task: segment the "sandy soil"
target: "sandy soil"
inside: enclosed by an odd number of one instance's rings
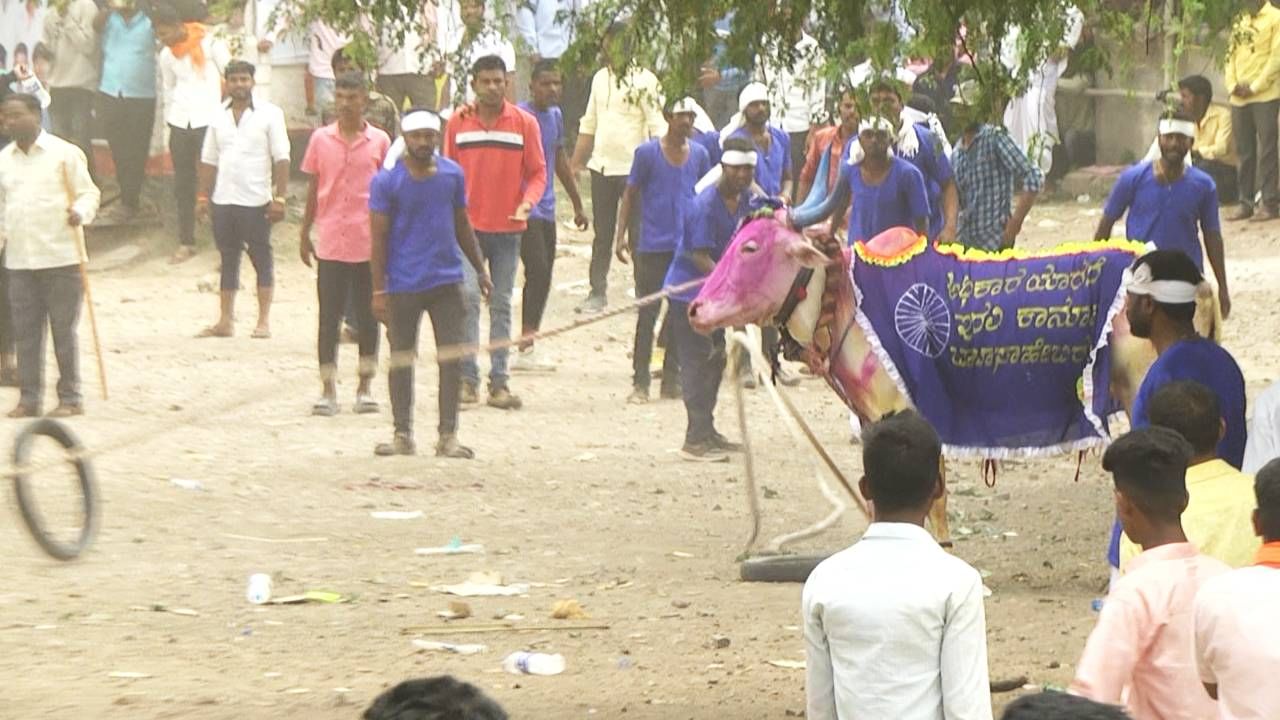
[[[96,456],[104,504],[103,528],[94,548],[79,562],[61,565],[41,556],[13,512],[0,515],[0,677],[6,678],[3,717],[180,718],[353,718],[387,685],[411,677],[449,672],[483,686],[519,718],[782,718],[803,714],[803,671],[770,666],[768,660],[802,660],[798,585],[743,584],[735,561],[750,529],[741,464],[693,467],[676,459],[685,419],[678,401],[626,406],[632,316],[619,317],[545,344],[560,366],[556,373],[514,378],[526,408],[515,413],[483,408],[464,412],[461,434],[480,456],[474,462],[372,458],[371,447],[391,434],[383,378],[375,388],[385,407],[379,416],[354,416],[354,348],[341,350],[343,414],[328,420],[307,415],[316,392],[314,276],[297,262],[292,225],[276,229],[279,287],[272,340],[250,340],[253,295],[244,294],[236,339],[194,340],[192,334],[214,317],[216,297],[197,288],[216,264],[208,245],[193,262],[171,269],[160,246],[141,262],[93,276],[113,398],[101,402],[86,327],[81,332],[89,414],[73,423]],[[1095,617],[1089,606],[1104,584],[1103,544],[1110,519],[1110,490],[1096,457],[1086,460],[1078,483],[1074,457],[1006,466],[993,490],[983,486],[976,463],[952,465],[953,529],[965,528],[955,552],[985,572],[992,678],[1026,675],[1032,683],[1064,685]],[[1237,308],[1225,335],[1255,394],[1277,377],[1277,225],[1228,227],[1228,245]],[[758,451],[767,537],[807,525],[827,512],[810,473],[810,452],[791,443],[762,390],[748,395],[752,437]],[[438,626],[451,598],[424,586],[461,582],[476,570],[497,571],[508,581],[534,584],[526,597],[471,599],[475,617],[415,636],[411,626]],[[809,379],[792,395],[849,476],[861,470],[840,405],[820,382]],[[567,322],[585,287],[587,238],[565,231],[548,325]],[[1037,208],[1027,225],[1032,245],[1090,237],[1097,216],[1075,203]],[[576,598],[600,629],[455,634],[508,612],[526,616],[522,624],[549,624],[553,602]],[[277,595],[323,588],[349,596],[351,603],[256,607],[245,602],[246,579],[254,572],[275,573]],[[499,670],[505,653],[525,648],[565,654],[569,670],[557,677],[515,677]],[[430,443],[435,420],[435,367],[423,362],[418,373],[419,441]],[[852,511],[835,529],[798,550],[839,550],[855,539],[866,523]],[[416,652],[411,638],[484,643],[488,651],[469,656]],[[486,556],[420,557],[413,550],[456,538],[487,547]],[[611,302],[625,302],[630,269],[613,268]],[[721,395],[720,429],[738,436],[728,391]],[[415,520],[374,520],[376,510],[421,510]],[[182,489],[173,479],[199,480],[204,490]],[[142,435],[146,440],[112,450],[117,440]]]

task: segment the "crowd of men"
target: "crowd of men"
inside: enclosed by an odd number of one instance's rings
[[[584,314],[606,309],[610,261],[633,265],[637,298],[668,290],[666,315],[655,302],[637,312],[629,403],[650,401],[651,364],[660,364],[660,397],[683,399],[688,419],[681,458],[720,463],[741,446],[715,430],[714,411],[725,365],[724,334],[700,335],[689,326],[687,307],[746,216],[767,202],[790,205],[795,228],[827,221],[857,243],[898,225],[982,252],[1012,249],[1053,160],[1040,148],[1060,61],[1051,58],[998,125],[947,126],[976,95],[947,62],[924,73],[851,71],[859,84],[830,98],[808,69],[730,68],[708,63],[701,96],[662,99],[653,71],[615,68],[606,53],[592,76],[559,64],[572,30],[555,1],[523,5],[516,26],[521,51],[487,20],[484,0],[458,0],[456,18],[425,18],[423,36],[383,50],[376,68],[359,68],[344,50],[345,39],[319,23],[310,29],[309,104],[325,122],[311,134],[300,168],[308,177],[299,241],[300,260],[317,271],[319,395],[310,412],[321,417],[339,413],[337,349],[348,329],[359,347],[354,412],[379,412],[372,384],[378,365],[380,324],[387,327],[392,437],[374,449],[377,455],[414,455],[414,376],[422,314],[430,317],[439,368],[436,455],[460,460],[475,456],[459,439],[459,407],[480,401],[481,313],[489,315],[487,405],[506,411],[523,407],[509,374],[555,368],[536,348],[556,263],[558,179],[577,229],[594,231]],[[1264,1],[1239,21],[1253,33],[1232,50],[1227,69],[1232,111],[1212,106],[1212,83],[1198,75],[1180,81],[1181,106],[1160,118],[1151,156],[1123,172],[1104,207],[1095,237],[1105,240],[1123,216],[1127,237],[1156,245],[1132,267],[1126,316],[1135,336],[1150,339],[1159,354],[1137,394],[1130,433],[1111,445],[1102,461],[1115,480],[1117,521],[1110,560],[1119,573],[1076,670],[1072,693],[1148,718],[1280,718],[1280,694],[1267,679],[1280,669],[1280,637],[1266,618],[1280,599],[1280,473],[1273,431],[1259,424],[1247,439],[1244,374],[1226,349],[1198,335],[1192,321],[1208,255],[1222,317],[1231,314],[1219,204],[1229,193],[1241,202],[1237,217],[1277,217],[1276,115],[1280,107],[1280,12]],[[220,260],[219,318],[200,337],[231,337],[243,253],[255,267],[258,310],[252,338],[269,339],[274,276],[271,228],[286,217],[291,149],[283,111],[269,100],[257,60],[274,42],[237,21],[217,30],[192,6],[75,0],[49,8],[47,81],[21,66],[0,80],[0,117],[8,144],[0,153],[0,186],[6,201],[0,324],[0,382],[22,387],[12,418],[42,415],[45,327],[51,328],[58,370],[56,418],[82,414],[76,329],[83,295],[84,231],[102,204],[91,156],[91,116],[106,130],[120,195],[112,213],[139,215],[154,113],[166,125],[177,214],[175,264],[194,257],[197,221],[208,219]],[[865,433],[863,494],[874,503],[875,520],[860,542],[819,566],[803,592],[810,718],[899,717],[990,719],[982,581],[974,569],[939,549],[921,525],[941,487],[939,438],[923,419],[907,411],[884,419]],[[1080,700],[1048,697],[1016,702],[1005,717],[1106,717]],[[468,63],[423,66],[416,50],[451,33]],[[512,358],[513,294],[520,265],[525,269],[519,333]],[[1273,418],[1275,400],[1260,402],[1255,418]],[[867,90],[871,111],[858,112],[855,89]],[[590,213],[577,184],[589,171]],[[1074,14],[1064,47],[1079,41]],[[817,53],[816,43],[802,32],[796,44]]]

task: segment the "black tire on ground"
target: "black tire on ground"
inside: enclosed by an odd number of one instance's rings
[[[743,581],[752,582],[788,582],[803,583],[818,564],[827,558],[829,554],[817,555],[788,555],[752,557],[740,563],[740,576]]]
[[[29,461],[33,442],[37,436],[50,437],[73,456],[70,461],[75,465],[80,488],[84,522],[77,539],[72,543],[64,543],[46,531],[42,525],[32,478],[24,474],[14,474],[14,487],[19,509],[23,519],[35,540],[44,551],[55,559],[66,561],[74,560],[90,545],[97,531],[99,520],[97,490],[92,468],[87,459],[80,456],[85,448],[66,425],[54,419],[42,418],[27,424],[14,439],[13,462],[15,468],[22,468]]]

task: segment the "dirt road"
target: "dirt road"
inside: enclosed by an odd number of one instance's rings
[[[210,248],[177,269],[154,259],[93,276],[113,395],[100,402],[85,327],[83,365],[89,414],[73,424],[92,449],[140,432],[150,439],[96,458],[105,505],[99,542],[82,561],[63,565],[44,558],[20,528],[16,512],[0,513],[0,673],[6,689],[2,718],[353,718],[386,686],[409,677],[449,673],[482,685],[519,718],[784,718],[803,712],[803,671],[768,665],[771,660],[802,661],[798,585],[741,584],[735,562],[749,529],[741,465],[691,466],[677,460],[685,415],[678,401],[628,407],[632,316],[617,318],[545,345],[560,365],[556,373],[513,379],[526,408],[515,413],[482,408],[463,413],[461,435],[479,454],[473,462],[372,457],[372,447],[391,433],[383,376],[376,384],[382,414],[354,416],[354,348],[342,347],[342,415],[327,420],[307,414],[317,391],[314,279],[296,260],[292,225],[276,229],[278,285],[273,339],[250,340],[253,296],[242,294],[237,338],[223,340],[191,338],[215,314],[216,296],[197,288],[216,263]],[[1095,616],[1089,608],[1107,578],[1102,555],[1111,506],[1111,491],[1095,457],[1086,459],[1077,484],[1075,458],[1007,465],[993,490],[982,485],[976,463],[955,465],[951,473],[956,553],[985,572],[992,678],[1027,675],[1033,683],[1065,685]],[[1227,230],[1236,312],[1225,333],[1255,395],[1278,375],[1277,317],[1280,259],[1274,224]],[[769,499],[762,500],[768,536],[808,525],[827,511],[811,477],[809,452],[792,445],[762,390],[749,395],[752,433]],[[497,571],[506,582],[532,584],[526,597],[469,599],[475,616],[436,632],[404,634],[410,626],[437,625],[451,598],[428,586],[461,582],[478,570]],[[849,475],[861,471],[842,408],[820,382],[808,379],[792,395]],[[576,598],[601,630],[453,634],[511,612],[526,617],[520,624],[549,624],[553,602]],[[587,239],[563,230],[568,252],[558,265],[548,324],[566,322],[585,289]],[[1070,204],[1037,209],[1027,224],[1032,244],[1090,237],[1096,217]],[[257,571],[275,574],[277,595],[327,589],[350,597],[350,603],[256,607],[245,602],[246,579]],[[525,648],[565,654],[569,669],[558,677],[514,677],[499,670],[505,653]],[[435,422],[435,368],[427,361],[418,370],[419,441],[429,448]],[[837,550],[855,540],[865,523],[851,513],[834,531],[798,549]],[[487,651],[469,657],[414,651],[412,637],[487,645]],[[486,546],[485,556],[421,557],[413,549],[455,539]],[[630,270],[614,268],[610,302],[624,302]],[[736,438],[730,394],[721,394],[720,429]],[[422,511],[418,520],[380,520],[370,514],[380,510]],[[179,488],[172,479],[200,481],[202,491]]]

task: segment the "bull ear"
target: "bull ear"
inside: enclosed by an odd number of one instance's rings
[[[786,252],[789,258],[797,262],[803,267],[815,269],[825,266],[829,259],[808,241],[808,240],[797,234],[786,246]]]

